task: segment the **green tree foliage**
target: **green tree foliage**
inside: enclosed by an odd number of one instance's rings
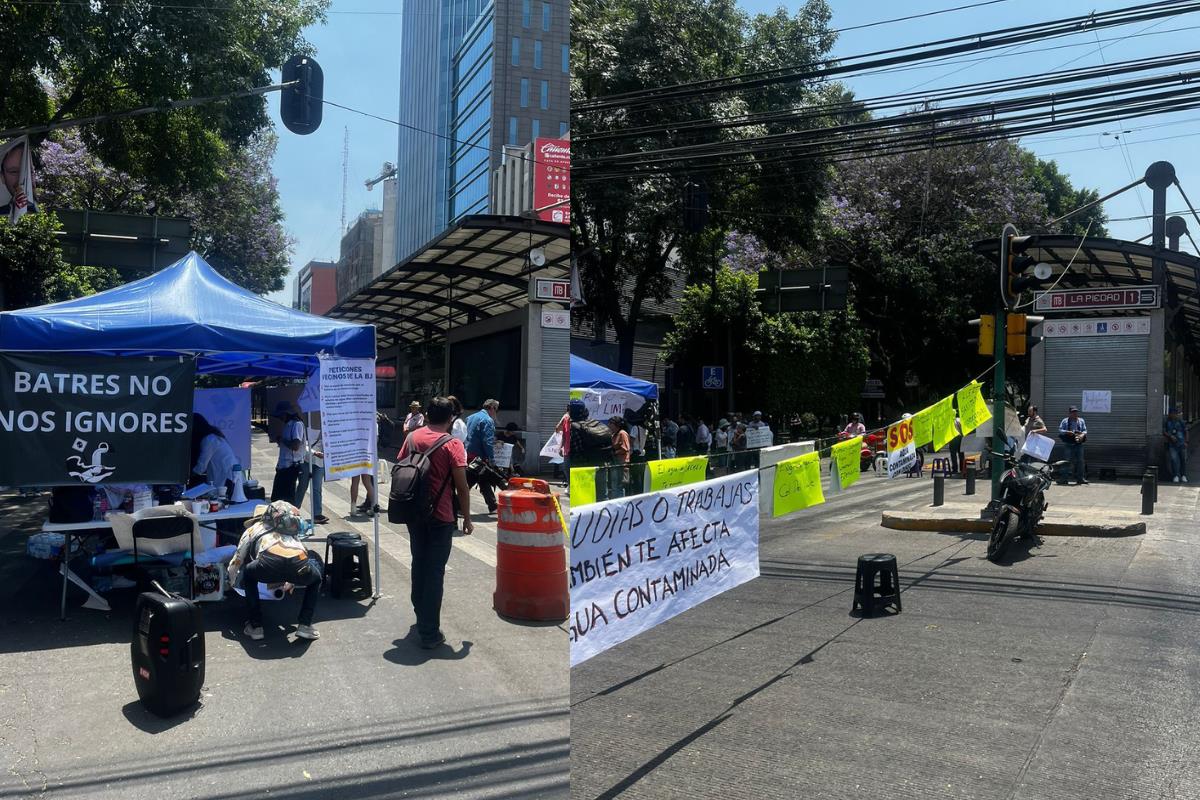
[[[0,49],[0,130],[137,108],[175,99],[215,95],[270,84],[270,69],[277,68],[293,53],[312,50],[301,34],[306,26],[322,21],[330,0],[212,0],[204,3],[88,2],[0,3],[0,31],[4,31],[6,45]],[[103,162],[153,185],[194,189],[221,183],[230,153],[245,145],[269,123],[263,97],[246,97],[185,109],[102,123],[84,128],[85,141]]]
[[[55,232],[60,224],[53,213],[24,214],[15,224],[0,216],[0,275],[6,276],[0,295],[0,308],[21,308],[55,302],[101,291],[120,284],[123,280],[115,270],[67,265],[62,260]]]
[[[724,265],[715,274],[715,295],[712,284],[698,284],[686,288],[673,329],[666,338],[664,356],[685,374],[699,376],[703,364],[728,364],[732,355],[737,407],[760,407],[779,420],[800,412],[829,418],[856,408],[870,360],[865,335],[853,309],[842,312],[763,314],[756,297],[757,273]]]
[[[584,313],[614,325],[620,344],[619,369],[631,370],[634,334],[641,307],[648,297],[663,300],[671,289],[665,266],[681,252],[693,270],[712,266],[720,255],[721,236],[687,241],[681,232],[685,186],[700,182],[708,191],[713,222],[719,227],[738,224],[780,247],[797,240],[809,230],[828,174],[812,164],[771,167],[769,173],[750,156],[693,175],[583,177],[573,185],[572,198],[575,247],[588,306]],[[833,42],[826,2],[810,0],[795,14],[748,16],[731,0],[580,0],[572,4],[572,98],[575,103],[621,93],[808,61],[826,55]],[[767,127],[714,127],[712,120],[729,120],[768,108],[802,107],[842,93],[841,87],[798,81],[764,92],[716,96],[573,116],[577,159],[730,140],[771,131]],[[797,214],[786,221],[756,212],[785,206]],[[630,128],[655,129],[630,136]]]
[[[1056,162],[1043,160],[1031,151],[1020,149],[1019,160],[1025,179],[1033,190],[1042,196],[1049,219],[1056,219],[1099,199],[1100,193],[1093,189],[1078,189],[1074,187],[1068,177],[1059,171]],[[1105,238],[1110,236],[1106,226],[1107,217],[1101,204],[1073,216],[1054,226],[1053,231],[1057,233]]]

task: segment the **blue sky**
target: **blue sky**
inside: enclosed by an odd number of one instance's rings
[[[269,103],[281,136],[275,164],[287,229],[296,241],[287,289],[271,298],[290,304],[292,279],[296,270],[312,258],[337,258],[340,235],[343,135],[349,129],[350,148],[346,203],[347,220],[383,201],[380,189],[368,194],[362,182],[376,174],[384,161],[396,161],[396,125],[327,106],[320,131],[308,136],[295,136],[278,125],[278,100]],[[1197,49],[1195,28],[1200,29],[1200,13],[1062,38],[1047,45],[1035,43],[968,57],[972,60],[846,80],[860,98],[1052,71],[1064,66],[1076,68]],[[1195,203],[1200,201],[1200,161],[1195,146],[1200,130],[1200,112],[1190,111],[1023,139],[1022,143],[1041,156],[1055,160],[1076,186],[1097,188],[1103,195],[1133,181],[1154,160],[1172,161],[1183,186]],[[400,87],[398,48],[402,21],[400,0],[334,0],[327,25],[312,28],[307,35],[317,48],[316,57],[325,71],[325,99],[390,119],[396,116]],[[1126,0],[1057,0],[1006,0],[984,7],[841,33],[833,55],[848,56],[897,46],[1133,5]],[[833,27],[838,28],[968,4],[969,0],[911,0],[901,3],[872,0],[831,0]],[[1149,191],[1141,188],[1106,203],[1110,218],[1141,216],[1150,211]],[[1149,220],[1113,221],[1109,228],[1120,238],[1138,239],[1149,232]],[[747,12],[769,12],[781,6],[795,11],[799,3],[741,0]],[[1178,195],[1169,191],[1168,211],[1185,208]],[[1200,224],[1192,222],[1193,236],[1200,240]],[[1112,134],[1128,129],[1120,145]],[[1127,39],[1097,44],[1097,34],[1100,39]]]

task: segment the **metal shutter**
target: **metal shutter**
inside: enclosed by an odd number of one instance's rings
[[[1070,405],[1080,406],[1084,389],[1112,391],[1112,413],[1080,412],[1088,427],[1088,441],[1085,451],[1085,459],[1089,472],[1112,468],[1119,474],[1140,475],[1146,466],[1147,422],[1148,336],[1132,335],[1107,338],[1090,336],[1046,338],[1041,345],[1045,348],[1044,399],[1042,413],[1048,427],[1055,432]],[[1061,458],[1060,448],[1056,448],[1054,458]]]
[[[538,457],[538,453],[552,435],[566,409],[569,398],[569,377],[570,331],[566,329],[541,328],[541,373],[542,377],[540,418],[537,431],[527,433],[525,444],[527,453],[526,466],[534,472],[547,463]]]

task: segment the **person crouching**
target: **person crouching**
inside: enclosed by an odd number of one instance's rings
[[[301,527],[300,511],[294,506],[281,500],[258,508],[242,536],[228,569],[230,586],[244,589],[249,617],[244,630],[245,635],[256,641],[264,639],[264,633],[258,584],[283,583],[305,588],[296,633],[297,637],[310,640],[320,638],[312,623],[323,574],[322,562],[316,552],[306,549],[297,537]]]

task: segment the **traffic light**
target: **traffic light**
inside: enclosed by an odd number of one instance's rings
[[[985,314],[979,318],[970,320],[969,324],[980,328],[979,339],[967,340],[971,343],[977,343],[978,347],[978,353],[981,355],[994,355],[995,333],[995,315]]]
[[[1018,235],[1014,226],[1006,225],[1001,238],[1001,292],[1006,306],[1011,308],[1017,303],[1020,296],[1025,290],[1038,287],[1051,277],[1051,267],[1023,253],[1031,242],[1031,237]]]
[[[1008,355],[1025,355],[1031,350],[1033,346],[1041,342],[1042,337],[1028,335],[1027,325],[1035,325],[1043,321],[1045,317],[1028,315],[1017,313],[1008,313],[1007,317],[1006,332],[1006,351]]]
[[[323,72],[315,60],[307,56],[295,55],[282,66],[281,75],[283,83],[298,82],[281,90],[280,109],[281,120],[288,129],[294,133],[302,135],[310,134],[318,129],[322,120],[323,104]]]

